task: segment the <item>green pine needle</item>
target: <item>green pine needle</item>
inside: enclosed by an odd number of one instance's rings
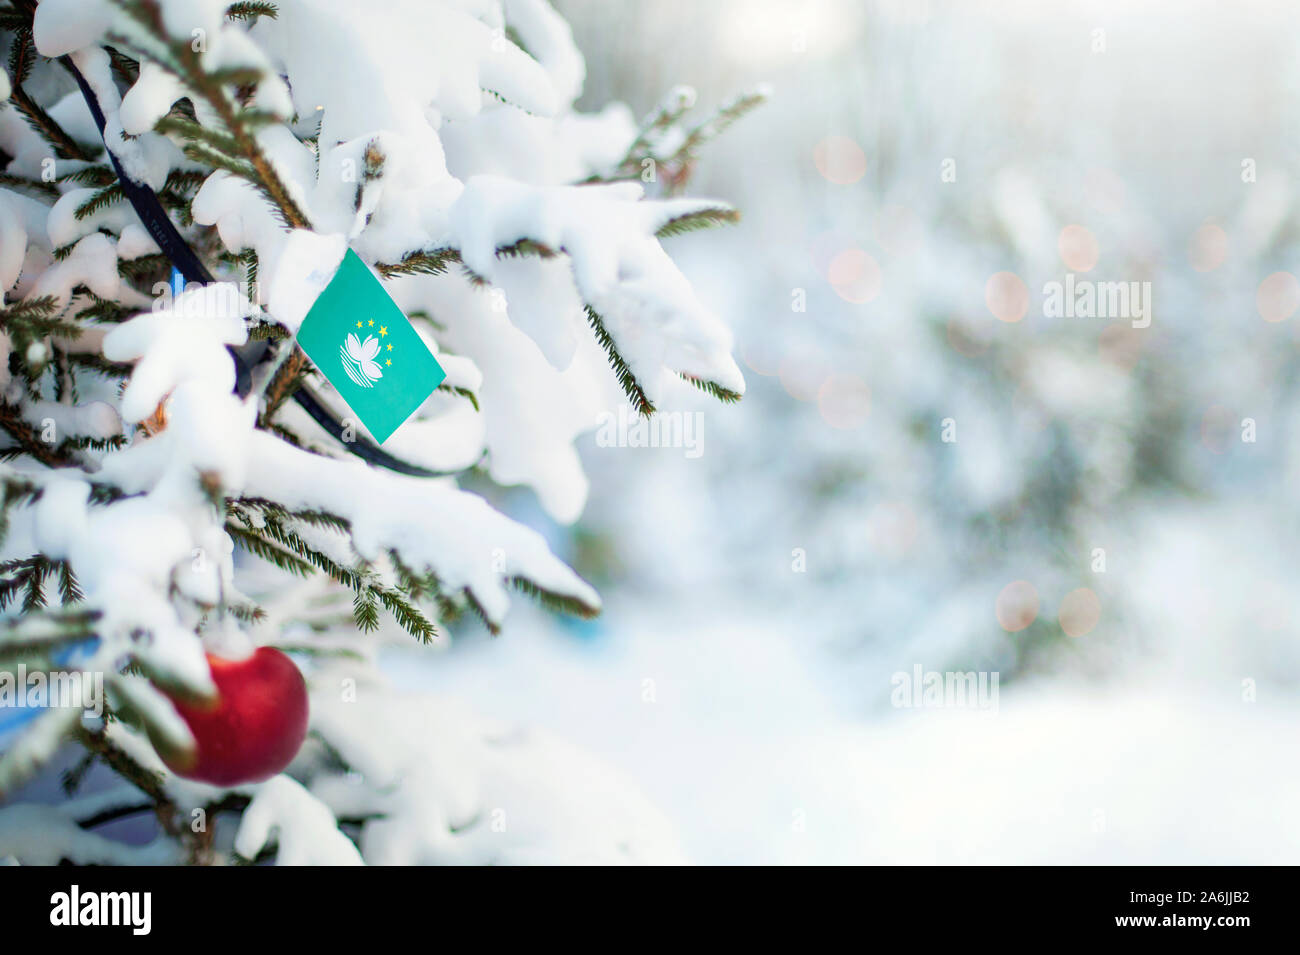
[[[714,382],[685,374],[678,375],[690,384],[720,401],[729,404],[739,402],[743,396]]]
[[[462,387],[443,384],[439,386],[437,390],[443,392],[450,393],[469,400],[476,412],[481,410],[478,401],[476,394],[470,390]]]
[[[590,325],[597,340],[606,353],[608,359],[622,388],[638,413],[647,416],[654,414],[656,409],[618,351],[612,337],[608,333],[600,316],[588,305],[585,310]]]
[[[253,21],[263,16],[273,19],[278,19],[278,9],[273,3],[254,0],[245,0],[231,4],[226,11],[227,19]]]
[[[585,619],[592,619],[600,614],[601,608],[586,603],[571,595],[563,594],[545,589],[525,577],[515,576],[509,582],[517,590],[536,600],[551,611],[565,613]]]
[[[656,231],[657,238],[665,238],[703,230],[726,224],[734,224],[740,220],[740,215],[736,210],[722,207],[714,207],[696,211],[672,218],[663,223]]]
[[[406,254],[399,263],[376,263],[375,267],[385,279],[400,275],[420,274],[437,275],[445,273],[450,265],[460,261],[460,254],[456,249],[440,248],[431,250],[418,250]]]
[[[307,578],[316,570],[311,563],[283,550],[268,540],[253,531],[239,527],[227,520],[225,528],[235,542],[258,557],[296,576]]]
[[[74,210],[74,217],[80,221],[85,219],[123,199],[125,195],[120,183],[115,183],[98,190]]]

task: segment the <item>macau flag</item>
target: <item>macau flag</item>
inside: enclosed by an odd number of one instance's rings
[[[297,336],[298,344],[334,387],[363,424],[381,444],[430,396],[446,376],[444,371],[411,324],[361,259],[349,249],[336,273],[304,318]]]

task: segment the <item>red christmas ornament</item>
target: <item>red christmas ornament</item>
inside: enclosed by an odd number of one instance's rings
[[[193,754],[164,754],[164,762],[180,776],[216,785],[227,786],[265,780],[283,770],[293,759],[305,738],[308,722],[308,698],[304,678],[290,658],[274,648],[262,647],[246,659],[232,660],[206,654],[218,695],[215,705],[191,704],[172,699],[197,741]]]

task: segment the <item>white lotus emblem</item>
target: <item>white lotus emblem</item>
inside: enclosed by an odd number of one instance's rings
[[[380,349],[380,341],[373,336],[366,337],[364,341],[359,340],[355,333],[349,333],[344,344],[340,349],[340,356],[344,369],[353,382],[364,388],[372,388],[374,383],[382,378],[382,371],[378,363],[374,360]]]

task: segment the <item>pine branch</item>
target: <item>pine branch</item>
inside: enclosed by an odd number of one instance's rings
[[[354,591],[354,618],[359,628],[368,632],[378,627],[378,607],[385,606],[405,630],[426,644],[436,638],[437,630],[433,623],[400,593],[382,585],[368,567],[357,569],[344,566],[312,546],[286,524],[286,520],[298,519],[334,530],[346,531],[349,527],[343,519],[318,511],[290,512],[270,502],[241,500],[232,504],[235,517],[249,524],[249,528],[238,528],[241,544],[247,535],[255,536],[263,548],[280,555],[289,554],[304,564],[325,573],[336,582]],[[254,529],[240,507],[249,503],[262,512],[262,525]],[[228,520],[227,530],[232,526]]]
[[[78,321],[93,322],[100,322],[116,324],[126,320],[130,314],[123,306],[116,302],[99,298],[93,294],[89,296],[91,304],[82,308],[76,312],[75,316]]]
[[[60,176],[56,179],[56,183],[98,187],[102,187],[114,184],[118,182],[115,172],[107,165],[91,165]]]
[[[171,266],[170,259],[163,253],[156,253],[132,259],[118,260],[118,271],[120,275],[137,282],[151,277],[156,277],[161,274],[169,277]]]
[[[656,409],[645,393],[635,376],[618,351],[616,345],[604,325],[603,321],[597,312],[588,305],[584,310],[597,340],[606,353],[608,359],[622,388],[638,413],[647,416],[654,414]]]
[[[542,588],[534,582],[522,576],[515,576],[509,581],[516,589],[536,600],[549,610],[577,616],[586,619],[592,619],[600,614],[600,608],[585,603],[573,596],[559,593]]]
[[[654,138],[677,123],[687,110],[693,106],[696,100],[695,91],[689,87],[679,86],[670,91],[646,120],[619,165],[619,170],[627,174],[634,174],[639,171],[641,160],[651,155],[651,143]]]
[[[25,28],[30,28],[32,21],[31,16],[14,9],[0,9],[0,29],[15,31]]]
[[[84,599],[84,594],[77,582],[71,568],[70,564],[65,561],[58,561],[60,595],[63,606],[79,602]]]
[[[325,511],[310,509],[290,509],[268,499],[252,497],[241,497],[228,502],[231,506],[242,509],[250,508],[273,515],[282,520],[290,519],[313,526],[337,530],[345,533],[350,531],[351,525],[347,519]]]
[[[226,532],[234,539],[235,543],[262,559],[296,576],[304,578],[311,576],[315,569],[311,563],[278,547],[273,543],[255,532],[227,521],[225,525]]]
[[[437,390],[443,392],[453,394],[466,399],[470,401],[475,411],[481,411],[476,394],[472,391],[462,387],[443,384],[439,386]]]
[[[606,354],[624,392],[639,413],[647,416],[655,413],[655,408],[618,350],[601,317],[591,306],[586,305],[585,312],[594,334]],[[697,210],[674,217],[661,224],[656,233],[658,237],[676,235],[738,221],[739,213],[727,207],[716,206]],[[447,264],[461,260],[456,249],[440,249],[429,252],[408,253],[399,265],[378,264],[376,268],[386,277],[423,271],[433,274],[445,272]],[[555,250],[533,239],[524,238],[510,245],[497,248],[496,257],[513,258],[534,256],[548,258],[564,253],[565,249]],[[729,403],[738,401],[741,395],[712,382],[703,381],[683,375],[697,387],[720,400]],[[465,267],[468,276],[474,284],[487,285],[488,281]],[[476,411],[478,407],[476,398],[466,395],[473,401]]]
[[[86,774],[93,765],[96,758],[93,753],[87,752],[76,765],[65,770],[61,775],[61,789],[68,798],[74,796]]]
[[[532,110],[509,98],[497,90],[487,87],[481,87],[482,92],[486,93],[501,103],[511,107],[531,116],[539,115]]]
[[[240,144],[233,135],[210,128],[188,118],[174,114],[162,117],[155,125],[155,132],[174,135],[188,142],[199,142],[225,156],[243,158],[240,154]]]
[[[208,171],[198,170],[174,169],[169,172],[163,188],[164,192],[179,193],[190,193],[198,190],[209,177]],[[249,249],[247,254],[255,258],[255,254]]]
[[[139,65],[136,60],[122,53],[112,46],[105,47],[110,57],[112,69],[120,82],[127,87],[133,86],[139,77]]]
[[[52,296],[43,296],[33,299],[24,299],[5,307],[0,307],[0,329],[7,333],[16,341],[29,342],[53,336],[71,340],[80,336],[83,330],[79,325],[57,318],[58,304]]]
[[[310,223],[291,195],[288,187],[256,141],[254,130],[266,124],[270,115],[262,111],[245,111],[227,91],[227,86],[256,85],[263,77],[260,71],[244,67],[232,67],[209,71],[204,68],[200,54],[192,48],[189,38],[173,39],[166,30],[158,0],[118,0],[119,4],[166,48],[166,53],[158,58],[160,65],[174,72],[195,95],[203,99],[217,117],[228,138],[213,139],[210,132],[199,133],[193,126],[178,134],[189,140],[184,151],[193,158],[251,180],[268,200],[277,214],[288,227],[310,229]],[[165,124],[179,122],[175,116],[168,116],[159,122]],[[251,169],[251,177],[243,168],[245,164]]]
[[[227,613],[244,624],[253,624],[263,621],[267,616],[267,612],[260,606],[250,603],[241,603],[229,602],[226,606]]]
[[[279,410],[284,404],[306,381],[311,373],[311,367],[304,353],[295,343],[290,342],[284,346],[291,350],[267,383],[264,408],[259,415],[259,426],[268,427]]]
[[[84,352],[66,352],[66,359],[70,364],[97,372],[109,378],[124,378],[132,372],[131,364],[111,362],[101,355]]]
[[[37,194],[40,198],[49,199],[57,199],[60,194],[55,183],[32,179],[12,173],[0,172],[0,186],[5,186],[17,189],[24,189]]]
[[[173,836],[181,836],[182,831],[177,822],[177,808],[163,788],[163,776],[141,766],[127,753],[110,740],[104,731],[95,732],[77,724],[73,731],[74,738],[84,747],[148,797],[164,831]]]
[[[361,588],[354,593],[353,606],[353,617],[358,628],[363,632],[372,632],[379,627],[378,605],[378,596],[374,591],[368,588]]]
[[[76,820],[81,829],[92,830],[101,825],[149,812],[154,811],[155,807],[153,803],[140,803],[135,805],[118,806],[96,813],[84,819]],[[80,781],[80,776],[71,779],[72,771],[70,770],[64,774],[63,788],[70,797]],[[80,768],[84,765],[87,769],[95,762],[95,754],[87,753],[77,768],[83,776],[85,771]]]
[[[363,155],[363,165],[362,174],[357,183],[354,193],[353,205],[355,213],[360,213],[363,203],[367,187],[379,180],[383,173],[386,157],[380,148],[378,140],[373,138],[367,142]],[[367,215],[367,225],[370,219]]]
[[[16,591],[26,586],[27,592],[22,609],[25,615],[46,607],[44,586],[46,578],[58,574],[60,591],[65,605],[79,601],[83,596],[68,564],[64,561],[53,561],[39,553],[29,558],[9,561],[0,566],[0,577],[13,573],[13,577],[0,581],[0,609],[4,608],[16,595]],[[81,622],[80,618],[67,618],[75,623]]]
[[[450,265],[461,261],[459,250],[448,248],[441,248],[425,251],[421,250],[406,254],[400,262],[395,264],[385,263],[375,263],[375,269],[385,278],[391,278],[398,275],[419,274],[437,275],[445,273]]]
[[[104,453],[121,449],[127,445],[127,439],[125,435],[117,434],[102,438],[87,436],[77,436],[66,439],[57,446],[56,450],[63,454],[67,455],[74,451],[93,451]]]
[[[27,94],[22,85],[30,75],[36,56],[31,29],[23,26],[15,34],[9,55],[9,69],[11,76],[11,91],[10,98],[31,127],[51,145],[57,158],[86,161],[94,160],[94,152],[74,139]]]
[[[191,142],[182,146],[182,151],[187,158],[212,168],[224,171],[259,188],[261,184],[258,179],[256,169],[247,161],[237,158],[233,158],[210,147],[203,143]]]
[[[669,219],[656,230],[656,237],[665,238],[703,230],[726,224],[734,224],[740,220],[740,215],[736,210],[720,207],[714,207],[695,211]]]
[[[528,238],[524,238],[506,246],[498,247],[495,251],[496,258],[516,258],[531,257],[552,258],[560,254],[544,244]]]
[[[47,560],[34,558],[26,575],[27,594],[24,600],[22,610],[26,614],[44,607],[46,603],[44,592],[44,579],[52,570]]]
[[[360,571],[345,567],[309,546],[299,535],[281,525],[273,518],[267,518],[265,529],[275,540],[316,566],[336,581],[354,590],[354,616],[359,627],[364,631],[372,630],[378,625],[377,608],[381,602],[405,630],[426,644],[438,636],[436,627],[413,605],[400,594],[381,585],[369,571]]]
[[[234,20],[243,20],[251,22],[262,16],[277,20],[278,14],[278,9],[273,3],[256,0],[244,0],[244,2],[233,3],[226,11],[227,18]]]
[[[730,404],[740,401],[743,396],[714,382],[686,374],[679,373],[679,377],[700,390],[710,395],[721,402]]]
[[[260,321],[249,326],[248,331],[249,340],[263,340],[273,342],[280,342],[290,337],[288,330],[277,322],[267,321]]]
[[[432,642],[438,637],[438,632],[434,624],[413,604],[407,601],[400,592],[385,588],[375,590],[379,598],[395,619],[405,630],[426,645]]]
[[[83,220],[125,198],[124,192],[120,183],[115,183],[98,190],[74,211],[74,216],[78,221]]]
[[[717,113],[708,120],[693,128],[673,158],[680,160],[693,160],[697,157],[699,149],[708,142],[722,134],[733,124],[766,101],[770,95],[764,87],[742,94],[722,106]]]
[[[366,583],[361,572],[345,567],[309,545],[300,535],[284,526],[275,516],[268,514],[264,516],[264,525],[258,530],[269,539],[304,561],[312,567],[325,573],[337,582],[356,590],[365,589]]]
[[[74,464],[72,460],[61,455],[57,450],[41,440],[36,431],[22,417],[20,409],[4,400],[0,400],[0,427],[18,443],[20,450],[52,468],[66,467]]]
[[[6,539],[10,524],[10,514],[13,507],[30,505],[41,496],[41,489],[27,480],[4,474],[0,479],[0,543]]]
[[[694,91],[680,87],[671,93],[646,122],[621,161],[608,178],[612,180],[638,178],[647,160],[662,167],[666,192],[675,193],[684,187],[701,148],[767,99],[768,91],[762,88],[740,95],[722,106],[713,116],[682,134],[680,139],[667,137],[668,130],[679,126],[685,114],[695,104]],[[666,155],[658,150],[665,140],[675,144],[673,151]],[[606,181],[606,177],[597,175],[589,177],[588,182]]]
[[[50,611],[28,613],[21,617],[0,622],[0,658],[20,658],[30,655],[45,657],[55,648],[81,642],[95,635],[95,625],[101,616],[99,611],[79,609],[69,610],[58,609]],[[8,581],[0,584],[0,594],[8,593]],[[5,596],[4,602],[11,600],[13,596]]]

